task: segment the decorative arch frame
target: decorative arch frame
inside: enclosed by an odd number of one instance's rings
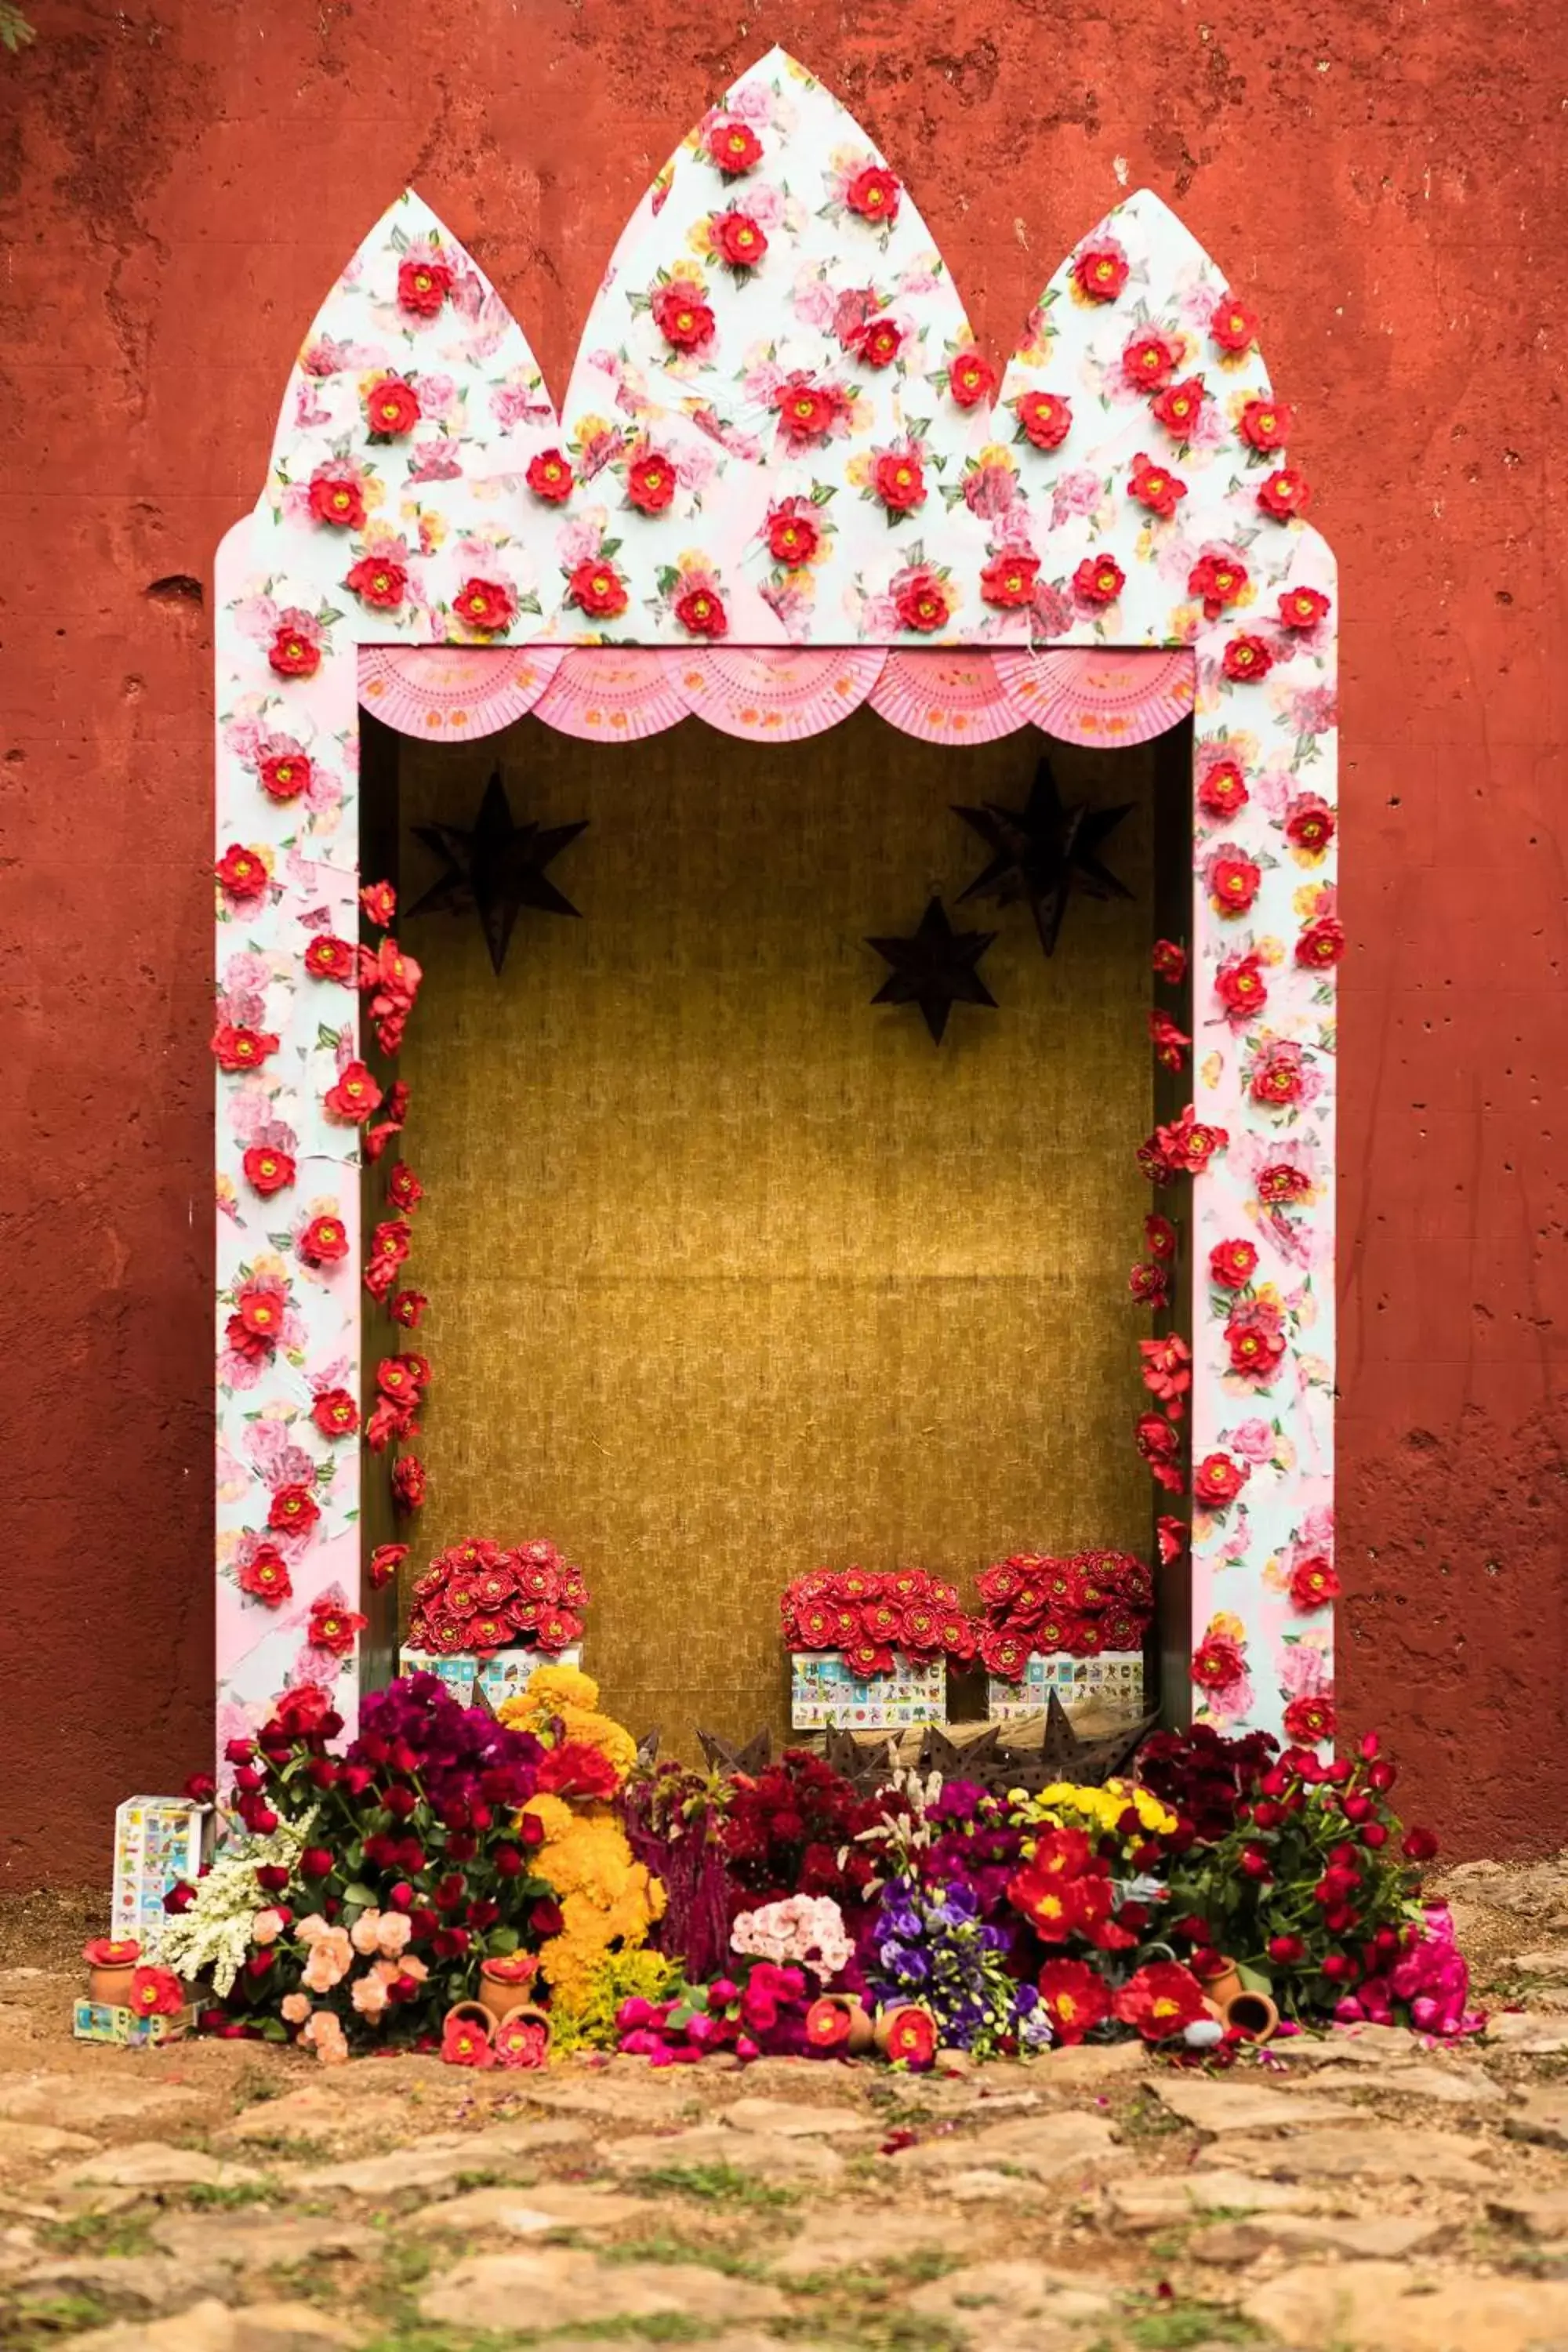
[[[362,949],[356,782],[360,704],[408,732],[462,740],[532,711],[569,733],[626,742],[687,717],[769,740],[815,733],[865,701],[912,734],[963,744],[1028,727],[1079,740],[1138,741],[1193,711],[1194,855],[1189,935],[1194,1102],[1138,1155],[1182,1215],[1153,1219],[1131,1292],[1158,1308],[1184,1291],[1192,1343],[1143,1342],[1147,1411],[1131,1436],[1172,1498],[1162,1544],[1192,1556],[1191,1700],[1216,1726],[1332,1736],[1332,1495],[1336,641],[1334,565],[1284,452],[1291,414],[1272,394],[1251,313],[1173,213],[1146,190],[1121,204],[1063,260],[997,385],[909,191],[824,86],[778,49],[741,77],[678,148],[628,221],[594,305],[559,420],[524,335],[486,276],[417,196],[405,192],[365,238],[318,313],[289,378],[262,496],[216,556],[217,1725],[220,1751],[290,1681],[330,1682],[346,1719],[358,1703],[362,1496],[386,1460],[360,1452],[361,1304],[384,1240],[361,1234],[360,1169],[396,1131],[396,1099],[368,1111],[361,1024],[399,1000],[395,942]]]

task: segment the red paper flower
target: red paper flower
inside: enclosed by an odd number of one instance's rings
[[[311,940],[304,953],[304,968],[312,977],[350,985],[357,981],[357,952],[353,945],[330,934],[317,934]]]
[[[819,381],[805,371],[792,372],[774,390],[772,398],[787,445],[793,453],[823,443],[852,406],[852,395],[839,383]]]
[[[1237,1024],[1258,1017],[1266,1008],[1268,1001],[1267,986],[1258,955],[1253,951],[1223,960],[1215,972],[1215,993],[1228,1019]]]
[[[804,2021],[804,2032],[807,2047],[816,2055],[829,2055],[843,2048],[850,2034],[852,2020],[848,2002],[820,1997],[807,2009]]]
[[[1197,1465],[1194,1474],[1193,1489],[1194,1499],[1203,1507],[1215,1511],[1223,1510],[1237,1498],[1250,1474],[1247,1465],[1236,1462],[1224,1453],[1216,1452],[1206,1456]]]
[[[920,566],[902,575],[895,593],[895,606],[900,625],[921,634],[932,634],[946,625],[950,610],[939,578],[929,567]]]
[[[400,263],[397,280],[397,298],[400,308],[411,315],[426,318],[437,315],[451,290],[454,273],[446,262],[435,257],[417,259],[409,257]]]
[[[1245,1658],[1240,1645],[1229,1636],[1210,1633],[1194,1653],[1191,1669],[1193,1680],[1205,1691],[1226,1690],[1242,1678],[1245,1673]]]
[[[1222,845],[1206,863],[1205,875],[1211,900],[1217,911],[1226,916],[1237,916],[1247,912],[1254,904],[1261,883],[1261,868],[1233,844]]]
[[[923,2071],[933,2063],[937,2046],[936,2022],[928,2011],[909,2004],[889,2011],[883,2019],[883,2046],[889,2062],[907,2065],[913,2071]]]
[[[270,879],[265,862],[257,851],[235,844],[227,849],[215,866],[216,879],[226,898],[237,906],[266,898]]]
[[[1267,644],[1255,635],[1242,634],[1229,640],[1225,648],[1222,663],[1224,676],[1232,682],[1255,682],[1267,676],[1273,664],[1273,657]]]
[[[340,463],[330,463],[319,468],[310,478],[307,496],[309,509],[313,520],[322,524],[346,530],[362,530],[367,518],[363,485],[355,470]]]
[[[900,184],[893,173],[884,166],[866,165],[854,174],[845,191],[845,203],[849,209],[867,220],[891,224],[898,216],[901,193]]]
[[[1340,1596],[1342,1585],[1331,1561],[1323,1555],[1315,1554],[1297,1562],[1290,1570],[1289,1586],[1292,1606],[1300,1612],[1306,1613],[1329,1604]]]
[[[1258,489],[1257,502],[1261,509],[1277,520],[1287,521],[1305,511],[1310,501],[1310,492],[1306,478],[1296,468],[1282,467],[1270,474]]]
[[[1293,425],[1293,413],[1287,404],[1259,398],[1248,401],[1242,409],[1237,427],[1241,437],[1255,451],[1270,452],[1282,447],[1288,439]]]
[[[392,1543],[374,1547],[369,1563],[369,1577],[372,1589],[379,1591],[393,1580],[403,1561],[409,1554],[410,1547],[405,1544]]]
[[[1308,793],[1298,796],[1288,806],[1285,826],[1286,837],[1293,846],[1313,856],[1321,856],[1333,838],[1337,827],[1334,811],[1318,794]]]
[[[1179,984],[1185,977],[1187,967],[1187,954],[1184,948],[1176,943],[1162,939],[1156,942],[1152,954],[1152,968],[1156,977],[1171,984]]]
[[[340,1658],[347,1655],[353,1651],[357,1634],[366,1628],[368,1621],[364,1616],[324,1599],[318,1599],[311,1606],[307,1633],[309,1645]]]
[[[168,1969],[139,1965],[132,1973],[126,2006],[141,2017],[176,2016],[185,2005],[184,1990],[179,1979]]]
[[[271,754],[260,760],[258,770],[258,780],[262,788],[274,802],[285,804],[298,798],[309,789],[313,772],[312,761],[302,753]]]
[[[687,279],[674,279],[658,289],[650,299],[650,312],[664,339],[672,348],[683,352],[700,351],[714,340],[715,320],[712,310]]]
[[[1341,961],[1346,944],[1343,926],[1335,916],[1326,915],[1318,918],[1305,927],[1297,940],[1295,960],[1299,965],[1314,970],[1330,970]]]
[[[1337,1728],[1336,1712],[1331,1696],[1326,1694],[1296,1697],[1284,1710],[1283,1727],[1289,1739],[1306,1745],[1316,1745],[1332,1738]]]
[[[1135,335],[1127,344],[1122,354],[1121,372],[1124,382],[1133,389],[1148,393],[1157,392],[1169,383],[1181,358],[1181,349],[1160,333],[1152,330]]]
[[[366,557],[356,562],[345,576],[345,586],[365,604],[374,610],[395,611],[403,605],[407,590],[408,575],[404,566],[392,559]]]
[[[1081,294],[1088,299],[1097,302],[1110,302],[1115,300],[1124,287],[1129,274],[1129,265],[1119,247],[1108,242],[1081,247],[1072,265],[1072,276]]]
[[[1246,1288],[1250,1282],[1258,1265],[1258,1255],[1255,1245],[1246,1238],[1222,1241],[1211,1249],[1209,1260],[1210,1279],[1216,1286],[1234,1291]]]
[[[724,636],[728,630],[728,617],[722,600],[708,587],[693,585],[677,599],[673,609],[676,619],[690,636],[714,641]]]
[[[261,1601],[269,1608],[279,1608],[292,1596],[292,1585],[288,1564],[274,1544],[258,1543],[247,1559],[237,1566],[237,1580],[241,1591]]]
[[[731,268],[751,268],[758,265],[768,250],[768,240],[762,227],[751,215],[734,207],[710,217],[709,236],[714,249]]]
[[[400,1291],[390,1300],[389,1310],[393,1319],[406,1328],[417,1328],[428,1302],[425,1295],[412,1289],[405,1289]]]
[[[308,1537],[321,1517],[320,1507],[308,1486],[291,1484],[279,1486],[272,1495],[267,1524],[273,1531],[302,1537]]]
[[[1185,1049],[1191,1045],[1191,1038],[1163,1011],[1151,1010],[1148,1014],[1149,1034],[1156,1059],[1162,1066],[1178,1072],[1185,1066]]]
[[[1222,759],[1205,770],[1198,785],[1197,797],[1199,806],[1205,814],[1222,820],[1232,818],[1248,803],[1249,795],[1240,768],[1233,759]]]
[[[808,501],[794,498],[769,510],[766,530],[769,551],[775,562],[797,569],[812,561],[821,543],[822,532]]]
[[[297,1242],[297,1252],[302,1262],[314,1268],[338,1263],[348,1255],[349,1238],[342,1219],[333,1214],[322,1214],[311,1219]]]
[[[388,1176],[387,1184],[388,1197],[400,1211],[413,1212],[424,1197],[425,1189],[415,1172],[405,1162],[399,1160],[395,1164]]]
[[[1134,461],[1129,481],[1129,495],[1153,514],[1167,519],[1174,514],[1178,502],[1186,496],[1186,486],[1167,468],[1158,466],[1141,452]]]
[[[1205,618],[1216,620],[1226,606],[1237,601],[1249,583],[1246,566],[1237,560],[1210,553],[1201,556],[1189,573],[1188,594],[1201,600]]]
[[[223,1024],[214,1033],[213,1048],[220,1066],[227,1072],[239,1073],[258,1067],[279,1048],[279,1039],[276,1034],[257,1031],[244,1025]]]
[[[675,464],[662,454],[650,448],[644,448],[631,461],[627,468],[626,482],[627,498],[632,506],[644,513],[654,514],[661,512],[671,504],[676,486]]]
[[[1180,443],[1187,443],[1201,418],[1207,394],[1203,377],[1199,374],[1168,386],[1151,402],[1151,415]]]
[[[289,1153],[269,1147],[256,1146],[246,1150],[242,1159],[242,1169],[247,1181],[257,1193],[263,1198],[270,1197],[294,1182],[297,1171],[295,1160]]]
[[[1108,554],[1094,558],[1087,558],[1080,562],[1073,576],[1072,586],[1074,595],[1079,604],[1091,608],[1103,608],[1114,603],[1120,595],[1125,581],[1125,574],[1113,558]]]
[[[396,910],[396,896],[394,885],[384,880],[363,886],[359,894],[361,907],[367,920],[377,929],[386,929],[395,919]]]
[[[1307,586],[1299,586],[1280,592],[1278,606],[1279,620],[1286,627],[1303,631],[1314,628],[1330,611],[1330,599],[1319,591]]]
[[[363,1061],[354,1060],[345,1066],[332,1087],[324,1096],[324,1108],[332,1118],[348,1124],[361,1124],[373,1115],[383,1100],[382,1091]]]
[[[1137,1449],[1157,1483],[1168,1492],[1179,1494],[1184,1491],[1184,1482],[1180,1470],[1181,1438],[1176,1428],[1162,1415],[1150,1412],[1141,1415],[1135,1424],[1134,1436]]]
[[[447,2017],[443,2029],[440,2054],[445,2063],[479,2070],[492,2067],[495,2063],[492,2030],[488,2021],[464,2015]]]
[[[1285,1355],[1286,1344],[1278,1307],[1260,1300],[1234,1310],[1226,1326],[1225,1334],[1231,1370],[1265,1387],[1271,1382]]]
[[[574,484],[574,476],[570,461],[559,448],[552,447],[536,455],[530,462],[525,477],[527,486],[535,496],[547,503],[559,504],[569,499]]]
[[[275,674],[287,678],[310,677],[319,669],[321,656],[320,644],[314,636],[295,626],[279,626],[268,646],[268,663]]]
[[[393,373],[375,379],[363,396],[366,426],[374,437],[392,439],[406,434],[421,420],[422,409],[415,384]]]
[[[1172,2039],[1209,2014],[1202,1988],[1189,1969],[1174,1962],[1158,1961],[1146,1964],[1116,1993],[1112,2006],[1117,2021],[1134,2027],[1145,2041],[1152,2043]]]
[[[1249,350],[1257,340],[1258,322],[1255,315],[1247,306],[1227,292],[1215,307],[1209,321],[1210,337],[1218,348],[1228,354],[1238,355]]]
[[[258,1282],[242,1286],[236,1297],[236,1319],[247,1338],[269,1353],[277,1346],[287,1298],[282,1285],[271,1282]]]
[[[565,593],[565,602],[576,605],[584,614],[594,618],[610,618],[626,610],[628,597],[626,584],[614,563],[598,561],[585,561],[577,564],[569,575]]]
[[[1071,425],[1071,406],[1065,398],[1043,390],[1026,392],[1013,404],[1021,436],[1036,446],[1044,449],[1055,449],[1065,440]]]
[[[892,514],[908,513],[926,502],[927,491],[920,456],[912,451],[887,451],[876,458],[872,473],[872,486],[878,498]]]
[[[1292,1040],[1276,1038],[1268,1041],[1254,1061],[1248,1077],[1248,1091],[1255,1101],[1274,1108],[1289,1108],[1302,1098],[1305,1089],[1305,1069],[1302,1048]],[[1267,1197],[1262,1191],[1263,1179],[1259,1177],[1259,1198]]]
[[[518,614],[516,599],[509,585],[479,578],[466,579],[453,603],[453,611],[470,631],[484,635],[503,635]]]
[[[727,178],[742,176],[753,169],[763,157],[763,148],[749,124],[736,118],[721,117],[709,125],[705,142],[710,159]]]
[[[394,1501],[397,1508],[410,1514],[422,1507],[427,1496],[427,1475],[421,1460],[416,1455],[403,1454],[393,1466],[391,1481]]]
[[[1005,551],[994,557],[982,570],[980,580],[982,601],[999,609],[1017,609],[1031,604],[1039,568],[1037,558],[1021,551]]]
[[[847,345],[863,364],[878,370],[888,366],[897,358],[904,341],[903,331],[894,320],[883,314],[868,318],[855,330]]]
[[[967,347],[954,356],[949,370],[949,392],[956,405],[969,409],[990,398],[996,386],[995,372],[990,362],[974,347]]]
[[[89,1967],[98,1969],[122,1968],[134,1965],[141,1958],[141,1945],[135,1938],[117,1938],[100,1937],[90,1939],[83,1948],[82,1958]]]
[[[1085,1961],[1054,1958],[1044,1965],[1037,1979],[1042,2007],[1049,2019],[1057,2042],[1062,2046],[1075,2046],[1110,2015],[1110,1995],[1105,1981]]]
[[[360,1417],[358,1405],[351,1393],[342,1387],[331,1387],[317,1392],[311,1409],[311,1418],[317,1428],[325,1435],[334,1440],[352,1436],[358,1429]]]

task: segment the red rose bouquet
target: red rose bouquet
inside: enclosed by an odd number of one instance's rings
[[[1089,1551],[1067,1557],[1014,1555],[984,1570],[978,1582],[985,1611],[978,1648],[990,1674],[1020,1682],[1031,1654],[1083,1656],[1141,1650],[1152,1613],[1152,1583],[1149,1567],[1131,1554],[1112,1551]]]
[[[856,1677],[868,1678],[892,1672],[898,1654],[912,1660],[931,1660],[942,1655],[963,1664],[974,1656],[976,1643],[974,1622],[964,1612],[956,1588],[917,1568],[877,1574],[856,1566],[836,1573],[823,1569],[795,1579],[786,1588],[781,1601],[784,1642],[791,1651],[837,1650]]]
[[[555,1656],[580,1640],[589,1592],[581,1572],[547,1540],[528,1541],[510,1552],[489,1539],[467,1538],[443,1551],[414,1585],[415,1605],[407,1637],[408,1646],[437,1655],[489,1654],[502,1647],[530,1646]]]
[[[729,1868],[731,1916],[792,1895],[829,1895],[853,1918],[877,1877],[876,1857],[859,1840],[880,1816],[878,1802],[858,1797],[850,1784],[822,1759],[794,1748],[757,1775],[736,1774],[731,1781],[722,1838]]]

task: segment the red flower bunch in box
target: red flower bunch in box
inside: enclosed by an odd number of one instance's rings
[[[436,1654],[489,1654],[502,1647],[532,1646],[555,1656],[580,1639],[589,1592],[582,1574],[549,1540],[534,1539],[509,1551],[489,1539],[467,1538],[443,1551],[414,1586],[415,1606],[407,1637],[411,1647]]]
[[[1110,1551],[1089,1551],[1067,1557],[1014,1555],[984,1570],[978,1582],[985,1607],[979,1653],[990,1674],[1011,1681],[1022,1680],[1030,1654],[1085,1655],[1140,1650],[1152,1613],[1152,1583],[1149,1567],[1131,1554]]]
[[[841,1571],[816,1570],[793,1580],[780,1601],[784,1641],[791,1651],[837,1650],[855,1676],[867,1678],[892,1672],[897,1654],[926,1661],[942,1655],[964,1663],[974,1656],[976,1626],[963,1610],[957,1589],[916,1568],[879,1574],[855,1566]]]

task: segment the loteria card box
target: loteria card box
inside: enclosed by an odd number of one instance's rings
[[[946,1721],[946,1660],[898,1660],[892,1674],[863,1679],[854,1676],[838,1651],[792,1652],[791,1722],[795,1730],[832,1727],[853,1730],[900,1729]]]
[[[1043,1712],[1052,1690],[1067,1710],[1092,1708],[1136,1719],[1144,1710],[1144,1664],[1142,1652],[1107,1653],[1081,1658],[1065,1653],[1030,1655],[1023,1680],[1017,1683],[994,1676],[988,1679],[988,1717],[992,1720],[1007,1720]]]

